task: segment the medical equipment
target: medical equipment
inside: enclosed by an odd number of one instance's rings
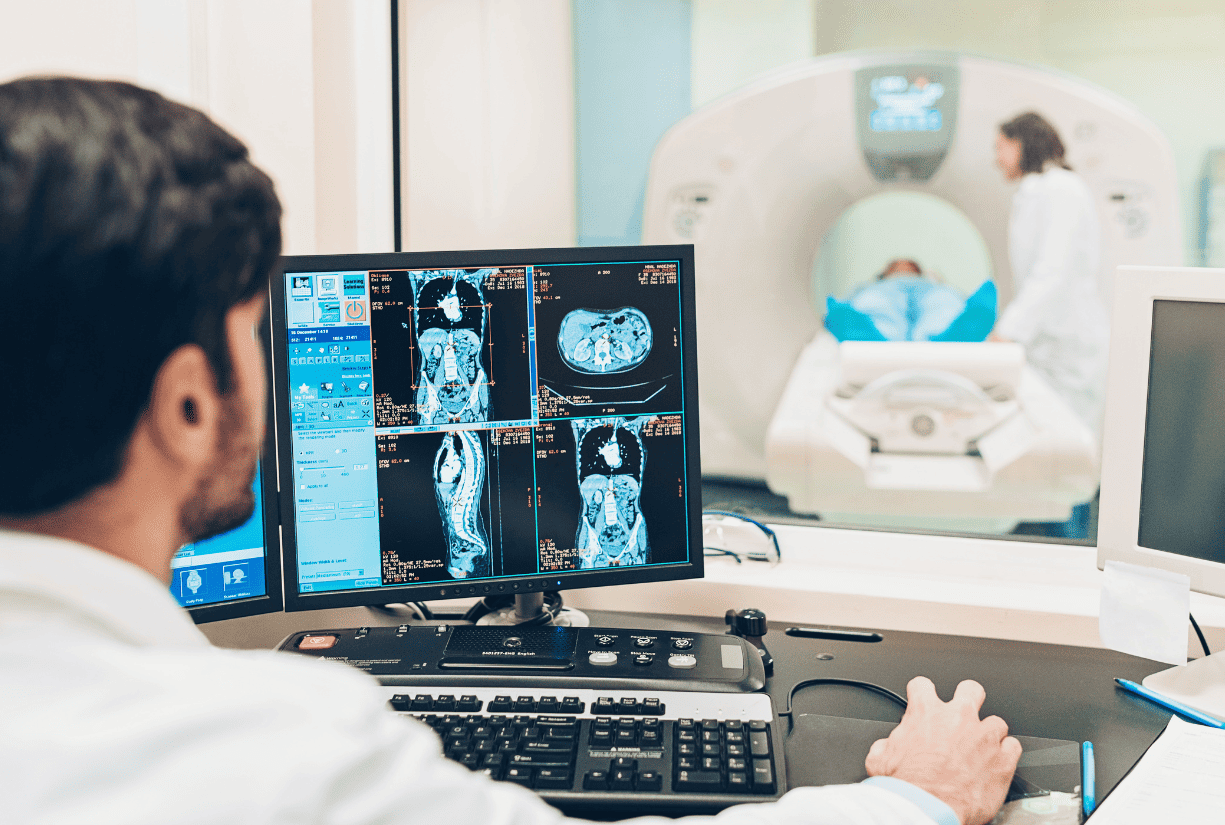
[[[1220,424],[1220,411],[1225,402],[1225,269],[1126,267],[1119,269],[1112,319],[1129,333],[1111,339],[1097,565],[1104,570],[1107,561],[1127,562],[1187,575],[1194,591],[1225,597],[1225,521],[1220,504],[1225,490],[1225,441]],[[1145,677],[1143,686],[1225,720],[1225,653],[1218,653]]]
[[[1068,158],[1093,192],[1103,227],[1103,274],[1121,263],[1178,263],[1182,258],[1177,176],[1169,143],[1132,105],[1087,82],[1033,66],[948,53],[853,53],[823,57],[779,70],[679,121],[656,148],[645,197],[644,243],[694,242],[697,251],[703,472],[718,476],[765,478],[798,509],[899,518],[912,526],[917,513],[1004,526],[1005,521],[1065,519],[1073,503],[1091,498],[1096,485],[1096,444],[1092,432],[1036,377],[1022,378],[1013,370],[1014,400],[996,402],[976,379],[926,360],[923,368],[948,373],[942,393],[971,402],[970,418],[1002,415],[993,405],[1015,403],[1024,409],[1007,452],[1033,453],[1023,464],[1008,460],[1009,481],[971,453],[874,453],[863,426],[831,412],[839,404],[838,350],[822,332],[818,306],[829,290],[809,278],[822,239],[848,207],[873,194],[901,190],[925,192],[949,201],[973,220],[989,251],[1004,304],[1010,296],[1007,257],[1007,216],[1014,187],[994,167],[993,144],[999,123],[1024,110],[1039,110],[1059,129],[1068,145]],[[895,354],[877,377],[915,368],[905,344],[887,344]],[[824,500],[825,478],[836,474],[849,484],[855,472],[860,480],[840,498]],[[872,461],[853,464],[835,444],[860,438]],[[883,488],[876,486],[874,467],[887,459],[914,479],[903,484],[900,469]],[[830,458],[832,464],[799,464],[800,454]],[[923,486],[944,473],[943,491]]]

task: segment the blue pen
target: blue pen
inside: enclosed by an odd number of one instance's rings
[[[1085,817],[1093,813],[1096,806],[1095,789],[1095,767],[1093,743],[1085,740],[1082,744],[1082,804]]]
[[[1125,679],[1115,678],[1115,682],[1121,687],[1137,695],[1202,725],[1225,730],[1225,723],[1215,718],[1149,689],[1138,683]]]

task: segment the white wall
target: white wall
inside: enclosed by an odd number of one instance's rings
[[[6,1],[0,28],[0,81],[38,72],[127,79],[203,109],[249,144],[253,159],[273,177],[285,209],[285,251],[298,254],[391,249],[390,16],[386,4],[359,0],[317,0],[313,4],[291,0],[107,0],[45,0],[36,4]]]
[[[574,161],[574,99],[569,0],[401,0],[402,168],[405,249],[435,249],[568,246],[575,240]]]

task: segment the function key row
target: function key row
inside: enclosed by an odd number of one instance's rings
[[[656,716],[664,714],[666,706],[658,697],[651,697],[645,698],[640,701],[632,697],[623,697],[619,699],[612,697],[598,697],[592,705],[592,715],[641,715]]]
[[[425,713],[432,712],[451,713],[458,712],[473,713],[480,712],[484,703],[476,695],[463,695],[459,697],[449,694],[441,695],[436,698],[427,694],[419,694],[412,696],[405,694],[395,694],[388,703],[393,710],[402,712]]]
[[[423,713],[477,713],[483,709],[484,703],[475,695],[456,696],[448,694],[435,697],[428,694],[395,694],[389,702],[392,709],[400,712]],[[514,697],[504,695],[495,697],[489,702],[488,713],[505,714],[541,713],[582,714],[587,706],[579,697],[566,697],[546,696],[538,698],[531,696]]]

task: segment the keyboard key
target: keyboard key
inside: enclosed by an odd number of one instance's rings
[[[542,713],[558,713],[561,707],[561,704],[557,697],[550,696],[546,696],[540,698],[537,704],[537,709]]]
[[[642,701],[641,709],[643,714],[652,715],[662,715],[665,711],[665,705],[661,702],[659,698],[647,698]]]
[[[750,733],[750,748],[752,756],[757,757],[763,757],[769,755],[769,740],[767,732],[754,731]]]
[[[514,782],[518,784],[530,785],[532,780],[532,769],[524,767],[508,767],[503,778],[507,781]]]
[[[511,696],[505,695],[503,696],[496,696],[490,702],[488,708],[491,713],[506,713],[511,711],[513,707]]]
[[[740,720],[726,720],[724,723],[724,729],[727,731],[741,731],[743,727],[743,722]]]
[[[598,697],[592,706],[592,714],[610,714],[617,712],[617,705],[612,697]]]
[[[746,760],[742,758],[728,758],[727,763],[727,769],[730,771],[737,771],[742,772],[746,770],[747,768]]]
[[[722,779],[719,772],[679,770],[676,777],[675,790],[680,791],[709,792],[722,790]]]
[[[702,756],[719,756],[721,753],[721,747],[717,744],[706,743],[702,747]]]
[[[693,719],[683,718],[676,721],[677,729],[680,730],[691,730],[695,728],[695,723]]]
[[[527,713],[535,711],[536,707],[535,697],[530,696],[519,696],[515,701],[513,710],[517,713]]]
[[[703,730],[702,735],[702,743],[716,743],[720,742],[720,735],[718,731],[707,730]]]
[[[537,789],[554,789],[569,790],[573,783],[573,774],[567,766],[563,768],[541,768],[537,770],[533,786]]]
[[[661,735],[658,730],[644,729],[640,737],[640,742],[644,747],[654,745],[658,745],[661,741]]]
[[[471,769],[478,769],[482,756],[476,753],[466,753],[458,761],[462,764]]]
[[[458,701],[457,710],[464,712],[478,712],[482,709],[483,704],[476,695],[461,695]]]
[[[729,772],[727,780],[728,789],[734,791],[749,791],[749,786],[748,777],[746,773],[742,772]]]
[[[636,790],[641,791],[658,791],[662,789],[662,776],[657,770],[639,772],[636,783]]]
[[[638,766],[638,759],[627,757],[617,757],[612,760],[610,766],[610,770],[625,769],[636,770]]]
[[[570,754],[573,750],[572,745],[567,743],[558,743],[547,741],[530,741],[521,743],[520,751],[522,753],[557,754]]]
[[[636,741],[636,733],[632,728],[628,729],[617,729],[615,742],[619,745],[633,745]]]
[[[697,746],[693,744],[677,744],[677,753],[682,756],[692,756],[697,754]]]
[[[704,730],[712,730],[716,731],[719,730],[719,724],[718,720],[712,719],[704,719],[701,723],[701,728]]]
[[[587,772],[584,778],[584,788],[588,790],[608,790],[608,772],[603,770],[592,770]]]
[[[611,790],[633,790],[634,782],[636,771],[625,769],[619,769],[610,772],[609,786]]]
[[[730,757],[743,757],[746,752],[743,745],[733,744],[727,744],[725,748],[726,755]]]
[[[753,790],[760,793],[773,793],[775,789],[775,782],[771,762],[767,759],[757,759],[753,761]]]
[[[749,721],[749,731],[763,731],[767,730],[767,722],[759,720]]]
[[[702,764],[702,769],[710,771],[719,771],[722,767],[720,757],[703,757]]]
[[[563,697],[561,705],[561,713],[572,713],[576,714],[583,713],[585,708],[585,703],[582,702],[579,697]]]
[[[635,714],[639,712],[639,704],[633,697],[622,697],[618,703],[617,708],[617,712],[624,714]]]
[[[418,694],[412,698],[412,710],[420,712],[429,711],[433,708],[433,700],[431,696],[427,694]]]
[[[676,758],[676,766],[678,770],[698,770],[698,759],[693,756],[684,756]]]
[[[572,757],[568,754],[557,754],[521,753],[509,755],[509,764],[525,767],[569,767]]]
[[[454,695],[440,695],[434,701],[433,710],[441,712],[452,712],[456,710],[457,701]]]

